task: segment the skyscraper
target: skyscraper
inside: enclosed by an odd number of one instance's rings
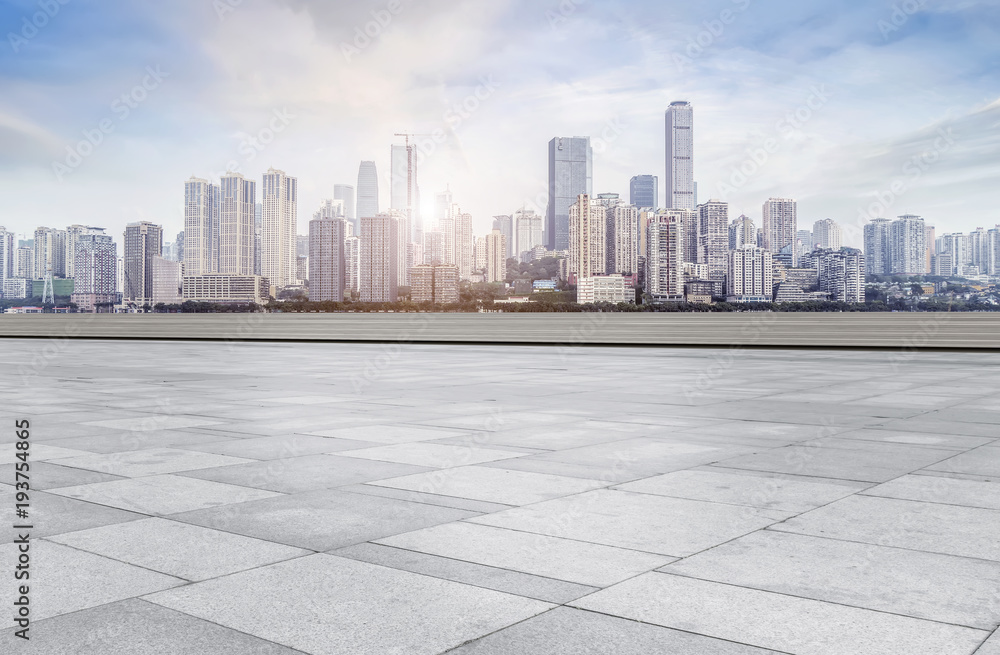
[[[96,311],[99,305],[111,305],[115,302],[117,287],[117,246],[110,235],[102,228],[88,228],[77,236],[74,245],[74,287],[72,299],[82,311]]]
[[[530,253],[536,246],[543,245],[543,218],[533,210],[523,208],[516,211],[514,216],[516,240],[515,255],[523,261],[526,253]]]
[[[734,250],[747,247],[756,247],[757,243],[757,230],[752,219],[742,214],[740,217],[734,220],[730,226],[729,233],[729,249]]]
[[[864,254],[858,250],[850,248],[844,248],[836,251],[826,249],[818,251],[817,258],[818,277],[820,290],[830,293],[830,299],[835,301],[853,303],[865,302],[865,287],[867,267]]]
[[[358,219],[377,216],[380,212],[379,201],[379,190],[377,169],[375,161],[361,161],[358,178],[356,212]],[[357,232],[360,233],[360,224]]]
[[[6,231],[4,227],[0,226],[0,289],[2,289],[2,283],[9,278],[15,277],[16,273],[16,262],[17,256],[15,248],[14,233]]]
[[[890,228],[892,221],[884,218],[876,218],[864,226],[864,248],[867,273],[875,275],[887,275],[891,273]]]
[[[924,220],[918,216],[912,215],[902,215],[890,225],[891,272],[895,275],[926,275],[926,233]]]
[[[361,240],[359,236],[351,236],[345,239],[345,260],[347,287],[354,293],[360,293],[361,262],[360,260],[361,252]]]
[[[493,227],[494,230],[499,230],[506,238],[507,249],[505,255],[508,259],[514,256],[513,249],[515,245],[514,230],[515,226],[513,221],[513,217],[509,215],[494,216]]]
[[[828,218],[815,222],[813,230],[813,239],[820,248],[826,249],[839,250],[842,246],[842,232],[841,228],[836,222]]]
[[[698,263],[708,265],[709,280],[720,282],[725,280],[728,271],[729,233],[728,204],[717,200],[711,200],[699,206],[698,237]]]
[[[581,194],[576,202],[569,209],[569,249],[568,274],[571,279],[587,278],[607,273],[607,250],[606,245],[607,231],[606,216],[607,208],[603,205],[593,201],[588,194]]]
[[[253,275],[255,254],[255,209],[256,187],[255,182],[244,178],[240,173],[228,173],[220,179],[219,204],[219,240],[218,269],[207,273],[217,272],[224,275]],[[192,272],[185,270],[185,276],[195,276]]]
[[[508,249],[507,236],[500,229],[495,229],[485,237],[486,256],[485,269],[485,281],[489,283],[498,283],[505,282],[507,278],[507,253]]]
[[[298,191],[297,178],[287,176],[285,172],[271,168],[263,176],[262,198],[263,202],[263,221],[261,245],[262,249],[262,274],[275,286],[279,288],[295,285],[298,280],[297,269],[297,207]]]
[[[630,275],[638,272],[638,248],[639,210],[636,206],[619,203],[607,209],[606,222],[607,235],[606,240],[607,253],[606,262],[606,272],[610,274],[617,274]]]
[[[797,242],[797,202],[792,199],[771,198],[763,204],[762,213],[763,247],[773,253],[779,253],[786,247]]]
[[[658,177],[653,175],[639,175],[632,178],[630,182],[630,204],[641,209],[658,209]]]
[[[696,205],[693,160],[693,107],[688,101],[672,102],[666,113],[666,195],[667,209],[695,209]]]
[[[361,216],[360,297],[362,302],[396,302],[398,293],[398,249],[399,239],[397,219],[390,214],[380,214],[374,217]]]
[[[184,238],[183,257],[185,275],[199,276],[219,272],[221,191],[219,186],[199,178],[193,177],[184,183]]]
[[[64,230],[51,229],[46,227],[40,227],[35,230],[34,241],[35,279],[44,279],[49,272],[56,278],[64,278],[66,273],[66,243],[67,235]]]
[[[569,250],[569,207],[578,201],[580,195],[593,196],[593,151],[589,137],[557,138],[551,140],[548,147],[549,163],[549,195],[545,231],[545,237],[548,250]]]
[[[393,145],[391,152],[391,209],[403,212],[408,223],[406,236],[407,244],[415,238],[422,239],[423,224],[420,212],[420,194],[418,180],[418,159],[419,153],[415,145],[408,142],[406,146]]]
[[[471,214],[462,212],[456,208],[454,215],[454,248],[455,260],[454,264],[458,266],[460,279],[466,280],[470,278],[473,270],[474,262],[474,245],[475,239],[473,229],[473,218]]]
[[[357,217],[357,204],[355,196],[355,187],[351,185],[339,184],[334,185],[334,199],[342,201],[346,220],[351,223],[356,232],[358,228]]]
[[[728,252],[727,296],[728,302],[770,302],[773,297],[773,270],[772,253],[764,249],[753,246],[748,246]]]
[[[339,218],[314,218],[309,225],[309,247],[308,264],[309,300],[322,302],[326,301],[343,302],[345,288],[348,284],[345,247],[346,220]]]
[[[123,299],[135,302],[140,305],[152,302],[154,286],[153,275],[153,259],[162,255],[162,227],[146,221],[127,224],[124,235],[123,260]]]

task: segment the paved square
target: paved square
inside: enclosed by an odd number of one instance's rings
[[[406,345],[361,388],[354,377],[384,356],[382,345],[238,344],[74,341],[25,385],[0,375],[0,421],[31,419],[30,489],[32,641],[17,639],[9,611],[0,625],[0,652],[39,655],[412,655],[1000,655],[1000,354],[691,350]],[[0,513],[13,511],[17,460],[12,430],[2,428],[0,443]],[[0,341],[0,370],[15,370],[38,354],[39,341]],[[0,568],[14,570],[19,534],[0,529]],[[13,580],[7,575],[0,601],[13,609]]]

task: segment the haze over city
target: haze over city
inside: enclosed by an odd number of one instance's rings
[[[563,1],[336,3],[261,0],[155,3],[75,1],[54,5],[38,30],[27,27],[41,5],[20,1],[3,4],[0,20],[10,30],[0,51],[0,158],[7,230],[28,234],[39,225],[75,222],[99,225],[118,235],[129,221],[154,220],[170,235],[183,228],[183,182],[192,175],[214,179],[233,165],[254,180],[272,165],[300,178],[300,227],[338,183],[355,184],[361,159],[378,162],[383,206],[388,204],[389,152],[398,132],[445,135],[422,162],[420,178],[424,215],[432,215],[434,194],[449,186],[479,232],[487,231],[494,214],[509,213],[546,192],[546,145],[553,136],[590,136],[595,143],[594,191],[627,194],[631,176],[652,173],[664,181],[663,112],[672,100],[688,100],[697,108],[695,173],[701,201],[719,197],[756,220],[767,197],[796,197],[802,226],[827,217],[846,225],[845,243],[860,247],[859,213],[879,201],[883,216],[918,213],[942,233],[995,225],[992,185],[1000,152],[995,30],[998,24],[997,3],[842,3],[834,20],[828,6],[742,0],[690,5],[647,2]],[[76,160],[68,153],[104,122],[111,127],[89,154]],[[775,147],[760,161],[761,148],[770,141]],[[751,175],[732,177],[744,165]]]

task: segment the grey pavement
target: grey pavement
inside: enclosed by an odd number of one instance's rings
[[[15,499],[15,420],[31,420],[31,641],[16,638],[10,611],[0,621],[0,652],[64,655],[203,653],[285,655],[636,655],[650,653],[724,655],[1000,655],[1000,354],[947,353],[341,344],[63,341],[0,340],[0,514],[10,517]],[[0,569],[15,567],[18,535],[7,522],[0,534]],[[0,582],[0,603],[12,608],[15,581]]]

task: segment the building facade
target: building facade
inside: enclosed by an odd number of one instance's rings
[[[261,265],[263,276],[269,279],[270,283],[278,288],[296,285],[299,282],[296,267],[298,180],[282,171],[271,168],[264,174],[262,191],[263,219],[261,243],[262,252]]]
[[[226,304],[237,304],[252,303],[260,305],[267,303],[270,297],[270,285],[268,279],[260,276],[209,275],[205,276],[183,276],[182,293],[183,300],[202,302]]]
[[[914,215],[902,215],[890,225],[891,271],[893,275],[927,275],[926,264],[926,233],[924,219]]]
[[[603,276],[585,277],[579,279],[577,287],[577,303],[582,304],[611,303],[616,304],[635,301],[635,293],[624,275],[604,275]]]
[[[220,179],[220,215],[218,267],[215,272],[226,275],[253,275],[255,266],[255,212],[256,184],[239,173],[228,173]],[[262,244],[262,256],[266,255],[266,244]]]
[[[658,183],[659,177],[652,175],[639,175],[631,178],[630,185],[630,204],[636,208],[654,210],[659,209],[659,204],[658,200],[659,192]]]
[[[507,254],[508,248],[507,235],[500,230],[495,229],[485,237],[485,278],[487,283],[504,283],[507,278]]]
[[[459,274],[457,266],[435,265],[423,265],[414,267],[411,271],[411,298],[414,303],[452,304],[459,302]]]
[[[744,248],[731,251],[728,258],[727,301],[737,303],[762,302],[772,302],[774,289],[774,267],[772,259],[772,253],[762,248],[749,246]]]
[[[358,232],[360,235],[360,219],[374,217],[380,213],[379,200],[379,189],[377,168],[375,161],[362,161],[359,168],[356,211],[359,222]]]
[[[697,203],[694,179],[694,157],[693,146],[694,142],[693,107],[689,102],[680,101],[672,103],[666,112],[666,201],[668,209],[696,209]]]
[[[786,247],[797,242],[797,203],[794,199],[780,198],[771,198],[763,204],[762,213],[763,247],[773,253],[779,253]]]
[[[718,282],[724,282],[728,272],[729,232],[728,204],[717,200],[710,200],[698,207],[698,263],[708,265],[708,279]]]
[[[186,271],[193,276],[220,272],[221,187],[202,179],[193,177],[184,183],[184,220],[183,245],[177,250]]]
[[[654,299],[681,299],[684,294],[683,256],[684,236],[684,225],[682,217],[675,212],[661,212],[649,218],[646,228],[646,239],[644,291]]]
[[[865,286],[867,267],[865,255],[859,250],[850,248],[844,248],[839,250],[819,250],[817,256],[819,290],[830,294],[830,299],[835,301],[851,303],[860,303],[865,301]]]
[[[883,218],[875,218],[864,226],[864,250],[866,258],[866,265],[867,273],[873,275],[887,275],[891,273],[890,227],[893,221]]]
[[[347,222],[343,218],[318,218],[309,222],[309,250],[308,265],[309,297],[311,301],[324,302],[343,302],[345,288],[349,287],[347,272],[346,237]]]
[[[813,227],[812,238],[818,248],[825,249],[838,250],[843,246],[842,239],[842,229],[836,222],[828,218],[816,222]]]
[[[140,305],[151,304],[153,297],[153,259],[162,255],[162,227],[147,221],[142,221],[127,225],[124,233],[123,262],[124,275],[123,286],[123,299]]]
[[[578,199],[580,195],[593,196],[593,151],[589,137],[557,138],[551,140],[548,147],[549,163],[548,183],[549,187],[548,203],[545,230],[545,239],[549,250],[569,250],[569,209]]]
[[[378,302],[383,303],[396,302],[398,295],[398,276],[399,220],[391,214],[380,214],[374,217],[361,217],[360,296],[362,302]]]
[[[569,209],[569,252],[568,273],[570,280],[601,275],[607,273],[606,262],[606,238],[607,234],[606,217],[607,208],[603,205],[593,201],[589,195],[582,194]]]

